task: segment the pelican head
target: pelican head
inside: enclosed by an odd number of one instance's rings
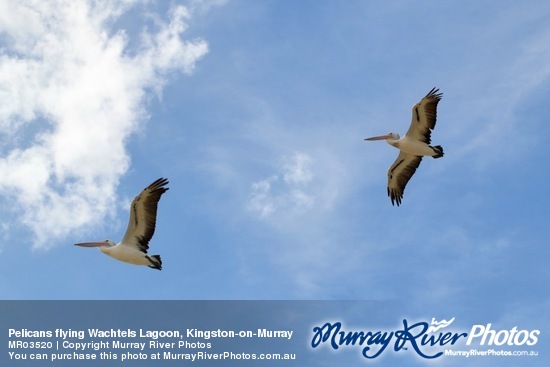
[[[379,136],[377,136],[374,137],[363,139],[367,141],[384,140],[390,140],[395,141],[400,139],[400,135],[396,133],[391,132],[385,135]]]
[[[109,240],[105,240],[105,241],[96,242],[92,242],[76,243],[75,246],[86,247],[99,247],[100,249],[103,247],[112,247],[116,245],[113,241]]]

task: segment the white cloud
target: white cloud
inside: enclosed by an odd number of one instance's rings
[[[269,178],[252,183],[252,192],[248,207],[249,209],[258,213],[262,218],[270,216],[276,209],[276,205],[273,200],[271,196],[271,190],[272,182],[278,180],[278,176],[273,176]]]
[[[249,210],[256,212],[262,218],[270,217],[277,212],[283,211],[287,214],[305,211],[314,207],[319,193],[313,184],[312,159],[308,154],[297,152],[290,157],[286,159],[281,168],[281,172],[262,180],[257,181],[252,184],[252,190],[248,206]]]
[[[302,153],[296,153],[289,162],[285,163],[284,167],[284,172],[285,172],[283,177],[285,182],[290,185],[297,185],[306,184],[311,181],[313,176],[311,170],[311,158],[309,155]]]
[[[229,1],[227,0],[188,0],[189,7],[195,11],[198,11],[203,13],[209,11],[212,7],[216,7],[221,6],[227,3]]]
[[[49,247],[54,239],[64,236],[74,230],[101,223],[115,203],[115,189],[120,178],[128,169],[130,161],[125,144],[129,136],[138,130],[147,115],[142,106],[148,91],[153,90],[159,94],[170,72],[191,73],[197,61],[207,53],[208,47],[204,40],[187,41],[181,38],[191,14],[187,8],[179,6],[172,7],[168,19],[158,24],[155,32],[144,32],[135,51],[128,52],[129,35],[122,30],[112,29],[114,22],[134,5],[135,1],[102,2],[77,1],[19,2],[0,1],[0,135],[3,141],[0,145],[0,193],[6,202],[12,203],[18,220],[32,232],[35,247]]]

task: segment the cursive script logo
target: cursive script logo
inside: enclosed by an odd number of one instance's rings
[[[428,347],[441,346],[448,344],[453,345],[462,337],[467,337],[467,333],[454,333],[450,332],[444,333],[434,334],[429,331],[435,331],[450,324],[454,318],[448,322],[444,320],[447,325],[435,328],[426,322],[420,322],[410,325],[405,318],[403,321],[403,329],[394,331],[344,331],[341,322],[330,323],[328,322],[321,327],[317,326],[313,328],[313,336],[311,344],[312,348],[316,348],[323,343],[328,343],[332,348],[336,350],[344,346],[362,346],[362,356],[366,358],[371,359],[378,357],[385,351],[387,347],[393,344],[393,351],[407,350],[410,346],[419,356],[429,359],[438,358],[444,353],[440,351],[433,354],[429,354],[424,350]]]

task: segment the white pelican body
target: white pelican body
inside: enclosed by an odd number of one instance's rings
[[[147,255],[149,241],[153,236],[155,229],[157,208],[161,195],[169,189],[165,186],[169,181],[163,177],[154,182],[146,188],[132,201],[130,209],[130,218],[128,228],[121,242],[117,244],[110,240],[106,240],[101,242],[94,242],[78,243],[74,246],[89,247],[99,247],[100,251],[120,261],[136,265],[145,265],[151,268],[162,270],[162,261],[160,255]]]
[[[441,154],[437,151],[433,149],[435,148],[422,141],[417,140],[406,135],[400,139],[399,134],[391,133],[386,136],[386,142],[391,145],[397,148],[401,151],[412,155],[419,156],[435,156]],[[373,138],[368,138],[371,140],[377,140],[378,138],[383,139],[380,137],[375,137]]]
[[[113,258],[126,263],[137,265],[145,265],[160,269],[161,269],[162,263],[159,255],[154,255],[150,256],[140,250],[135,246],[131,244],[128,244],[122,241],[116,245],[113,241],[107,240],[96,245],[100,251]],[[81,247],[87,243],[76,244]],[[158,256],[158,259],[155,258]]]
[[[437,93],[439,89],[433,88],[425,97],[412,108],[412,119],[410,127],[405,136],[401,138],[395,133],[364,139],[369,141],[380,140],[386,140],[387,143],[399,149],[400,151],[399,155],[388,171],[388,182],[387,191],[393,206],[394,204],[400,205],[402,200],[405,187],[408,182],[418,167],[423,156],[430,156],[434,158],[439,158],[444,156],[443,148],[439,145],[435,146],[430,145],[431,141],[431,131],[435,126],[437,115],[437,105],[443,94]]]

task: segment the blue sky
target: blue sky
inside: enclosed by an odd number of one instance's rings
[[[361,1],[252,1],[248,0],[167,2],[126,1],[92,6],[83,0],[68,6],[53,3],[17,5],[0,0],[0,172],[1,176],[0,291],[3,299],[352,299],[405,300],[419,314],[448,316],[446,310],[484,320],[518,320],[530,326],[549,326],[538,319],[550,306],[548,265],[549,205],[547,162],[550,152],[547,146],[550,85],[549,6],[546,1],[385,2]],[[410,124],[411,107],[435,85],[444,93],[432,141],[445,147],[444,159],[425,159],[406,189],[402,207],[392,207],[386,192],[386,172],[398,151],[384,143],[363,142],[363,138],[393,131],[403,134]],[[163,272],[121,264],[94,250],[73,247],[73,242],[123,238],[130,200],[157,177],[169,177],[171,189],[162,198],[151,251],[163,255]]]

